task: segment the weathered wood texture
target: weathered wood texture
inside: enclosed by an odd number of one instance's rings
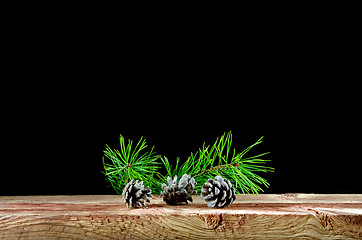
[[[362,195],[291,194],[271,195],[240,195],[232,205],[222,209],[208,208],[205,202],[198,196],[193,196],[194,202],[188,205],[176,206],[166,205],[159,197],[154,197],[148,207],[141,209],[127,209],[121,201],[120,196],[80,196],[10,196],[0,197],[0,239],[189,239],[335,239],[362,239]]]

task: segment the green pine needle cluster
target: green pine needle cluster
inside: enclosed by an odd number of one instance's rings
[[[253,156],[246,157],[245,155],[255,146],[262,142],[262,137],[255,142],[240,153],[236,153],[236,149],[231,147],[232,143],[232,134],[229,132],[216,139],[215,144],[206,146],[205,143],[196,153],[192,153],[184,163],[180,163],[180,158],[176,158],[176,162],[174,168],[170,163],[166,157],[162,157],[154,153],[152,148],[150,152],[140,152],[146,148],[146,141],[141,138],[135,147],[132,147],[132,141],[128,140],[128,144],[125,144],[124,137],[120,137],[121,150],[113,150],[107,145],[104,155],[111,161],[107,163],[103,160],[106,178],[117,193],[121,194],[123,187],[132,179],[140,179],[156,193],[160,193],[161,189],[161,184],[167,182],[167,176],[173,177],[177,175],[178,179],[185,173],[194,177],[197,183],[196,189],[199,193],[202,185],[210,178],[220,175],[230,180],[234,186],[237,193],[251,193],[256,194],[262,190],[262,186],[269,187],[268,181],[255,173],[260,172],[273,172],[274,169],[265,165],[266,162],[271,161],[260,158],[268,153],[264,153]],[[163,175],[159,172],[162,164],[167,174]]]
[[[107,163],[103,159],[104,173],[106,178],[117,193],[117,194],[121,194],[124,187],[131,179],[139,179],[143,181],[146,186],[150,186],[152,190],[156,189],[159,183],[154,176],[161,164],[158,160],[161,155],[156,155],[153,151],[153,146],[150,152],[142,151],[147,147],[146,140],[141,138],[135,146],[132,147],[133,141],[129,139],[126,145],[124,137],[120,134],[120,150],[116,149],[112,150],[107,144],[103,154],[111,161]]]

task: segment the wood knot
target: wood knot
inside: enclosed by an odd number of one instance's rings
[[[246,224],[247,218],[248,217],[244,214],[242,215],[240,215],[237,222],[238,227],[239,227]]]
[[[320,211],[314,210],[316,214],[317,218],[318,216],[319,221],[323,227],[324,229],[329,230],[333,230],[334,228],[334,221],[332,217],[331,217],[326,213]]]
[[[209,229],[215,229],[220,226],[220,225],[222,221],[222,214],[209,214],[205,215],[202,215],[200,216],[202,220],[206,223],[206,228]]]

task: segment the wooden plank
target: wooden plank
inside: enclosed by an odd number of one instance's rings
[[[233,204],[223,209],[208,208],[205,202],[198,196],[193,196],[194,202],[187,205],[175,206],[166,205],[158,196],[154,196],[148,207],[141,209],[128,209],[121,201],[120,196],[110,195],[45,196],[6,196],[0,197],[0,239],[189,239],[335,239],[362,239],[362,194],[353,195],[297,194],[284,194],[280,195],[263,194],[259,195],[239,195]]]

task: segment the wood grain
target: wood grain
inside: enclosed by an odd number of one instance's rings
[[[193,196],[194,202],[187,205],[175,206],[166,205],[158,196],[154,196],[148,207],[141,209],[128,209],[121,201],[120,196],[107,195],[47,196],[6,196],[0,197],[0,239],[189,239],[335,239],[362,239],[362,195],[287,194],[278,195],[264,194],[260,195],[239,195],[233,204],[222,209],[208,208],[205,202],[198,196]]]

